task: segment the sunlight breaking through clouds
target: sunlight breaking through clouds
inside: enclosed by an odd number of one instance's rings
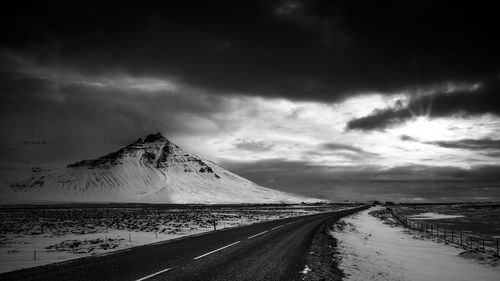
[[[388,108],[404,108],[419,96],[431,96],[438,92],[451,95],[458,91],[468,91],[472,94],[479,88],[480,84],[446,82],[438,85],[423,87],[416,92],[407,90],[393,93],[362,92],[336,102],[301,101],[279,98],[233,94],[222,94],[182,83],[180,79],[137,77],[126,74],[112,73],[108,75],[87,76],[61,68],[37,65],[29,60],[10,55],[9,60],[25,79],[38,79],[47,86],[47,96],[56,96],[59,103],[70,103],[72,98],[73,85],[78,85],[78,91],[92,94],[81,99],[97,99],[89,102],[117,109],[114,100],[119,99],[123,109],[133,105],[135,114],[140,114],[143,121],[154,120],[158,129],[167,128],[166,135],[172,135],[173,140],[206,157],[222,162],[230,161],[249,162],[276,159],[284,161],[296,161],[328,167],[352,167],[375,166],[387,168],[409,165],[419,165],[469,167],[473,165],[499,164],[493,154],[478,154],[472,151],[434,145],[430,142],[485,138],[500,139],[500,122],[498,116],[490,114],[470,116],[453,116],[434,118],[429,116],[433,104],[423,105],[422,112],[411,112],[414,117],[386,130],[347,130],[346,126],[351,120],[364,117]],[[139,103],[134,103],[136,96],[150,96]],[[138,117],[124,113],[124,117],[132,120]],[[52,84],[59,85],[55,89]],[[476,132],[481,127],[481,133]]]

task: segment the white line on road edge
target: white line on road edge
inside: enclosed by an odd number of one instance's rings
[[[196,260],[206,256],[214,253],[221,250],[237,244],[241,242],[242,241],[237,241],[237,242],[230,244],[215,250],[204,254],[194,258]]]
[[[282,225],[272,228],[272,230],[278,229],[286,225]]]
[[[246,239],[251,239],[258,236],[268,232],[270,230],[267,230],[262,232],[249,237]]]
[[[142,281],[150,278],[160,274],[168,271],[174,268],[168,268],[163,270],[162,270],[153,274],[147,276],[136,280],[137,281]]]

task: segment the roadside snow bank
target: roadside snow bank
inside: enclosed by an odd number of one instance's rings
[[[401,281],[408,280],[423,281],[448,280],[452,281],[461,280],[465,281],[476,280],[498,280],[500,276],[500,268],[476,263],[472,260],[462,258],[459,255],[463,250],[429,241],[423,240],[416,240],[404,232],[403,228],[386,225],[380,220],[367,213],[378,208],[373,208],[342,219],[337,228],[330,233],[338,240],[338,249],[341,254],[339,267],[344,271],[347,280],[370,280],[374,281],[397,280]]]

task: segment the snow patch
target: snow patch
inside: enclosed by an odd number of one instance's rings
[[[408,218],[416,219],[421,220],[426,220],[445,219],[458,218],[465,217],[462,215],[452,215],[442,214],[430,212],[425,212],[427,213],[424,213],[408,216]]]
[[[301,272],[302,274],[306,274],[310,272],[311,271],[312,271],[308,266],[307,264],[305,267]]]

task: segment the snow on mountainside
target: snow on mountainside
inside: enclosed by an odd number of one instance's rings
[[[226,170],[216,164],[184,151],[179,147],[158,133],[149,135],[143,140],[141,139],[117,151],[93,160],[85,160],[71,164],[64,168],[54,170],[38,176],[23,188],[1,193],[2,203],[87,202],[179,203],[286,203],[317,202],[322,200],[309,198],[265,188]]]

